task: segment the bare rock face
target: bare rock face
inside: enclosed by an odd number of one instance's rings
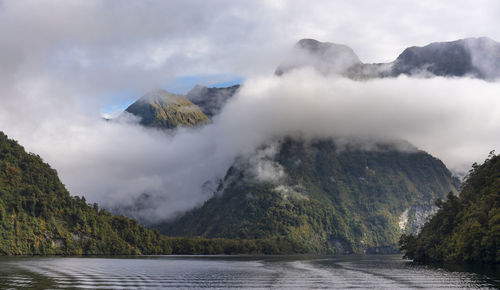
[[[420,204],[409,206],[399,217],[399,226],[402,232],[406,234],[417,234],[423,226],[430,216],[431,216],[437,212],[438,208],[431,199],[426,201]]]

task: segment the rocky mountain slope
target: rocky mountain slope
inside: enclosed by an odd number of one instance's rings
[[[164,90],[158,89],[147,94],[128,107],[125,111],[139,117],[142,125],[149,127],[153,127],[165,129],[172,129],[179,126],[194,127],[206,124],[210,122],[210,120],[197,105],[194,104],[183,96],[170,93]]]

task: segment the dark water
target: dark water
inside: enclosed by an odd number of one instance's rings
[[[233,256],[156,256],[152,257],[94,258],[37,257],[33,258],[0,258],[0,289],[17,288],[44,289],[81,288],[115,289],[202,288],[277,288],[286,289],[301,288],[305,289],[318,288],[367,288],[390,289],[421,288],[500,288],[500,279],[498,271],[485,268],[465,269],[457,267],[450,270],[413,265],[399,256],[356,256],[310,257],[295,256],[275,257]]]

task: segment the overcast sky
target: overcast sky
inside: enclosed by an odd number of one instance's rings
[[[166,200],[158,215],[170,216],[202,202],[208,197],[194,188],[205,181],[221,177],[236,155],[249,151],[276,131],[313,130],[309,124],[319,121],[341,122],[349,127],[336,127],[341,132],[347,128],[361,133],[394,131],[390,138],[404,138],[444,160],[450,168],[464,171],[471,162],[479,161],[499,145],[497,124],[500,104],[493,96],[498,90],[498,84],[472,80],[441,80],[413,82],[403,78],[360,85],[349,81],[332,81],[308,72],[298,72],[306,81],[294,78],[278,81],[272,77],[273,71],[298,39],[308,38],[345,44],[353,48],[363,62],[388,62],[394,60],[406,47],[469,37],[484,36],[500,41],[500,1],[414,1],[391,0],[385,1],[292,1],[286,0],[252,1],[124,1],[58,1],[0,0],[0,129],[33,152],[39,154],[60,172],[62,180],[74,194],[89,196],[90,201],[114,203],[124,195],[132,197],[144,192],[155,192]],[[100,119],[102,110],[122,109],[123,105],[158,87],[184,91],[197,82],[207,85],[229,82],[246,79],[253,87],[247,87],[232,106],[221,114],[220,120],[200,132],[182,131],[174,137],[149,131],[131,124],[103,124]],[[263,132],[256,129],[274,121],[295,123],[289,118],[302,103],[311,113],[311,118],[300,119],[305,125],[299,128],[272,126]],[[368,118],[356,118],[356,114],[343,114],[342,105],[354,112],[367,114]],[[279,111],[275,118],[268,119],[260,110],[267,103],[268,113]],[[376,92],[368,110],[364,98],[372,91]],[[320,135],[335,136],[336,132],[316,128]],[[316,103],[297,99],[295,89]],[[318,106],[318,100],[331,103],[329,107]],[[261,117],[259,121],[249,117],[253,113]],[[360,102],[347,101],[347,95]],[[338,89],[346,94],[329,93]],[[186,180],[197,174],[194,182]],[[291,104],[282,109],[278,104]],[[417,109],[406,111],[407,105]],[[335,113],[337,118],[324,117]],[[419,100],[415,104],[404,100]],[[270,99],[260,102],[265,95]],[[377,109],[384,113],[372,114]],[[248,141],[248,135],[256,137]]]
[[[309,38],[346,44],[354,49],[363,62],[385,62],[394,60],[403,49],[410,46],[474,36],[488,36],[496,40],[500,39],[499,21],[500,3],[496,1],[435,1],[431,0],[413,1],[396,0],[380,1],[294,1],[280,0],[258,1],[202,1],[176,0],[162,1],[62,1],[0,1],[0,72],[4,78],[16,76],[16,82],[21,83],[49,78],[70,87],[68,94],[94,99],[96,106],[109,105],[109,96],[141,94],[152,87],[166,87],[173,79],[184,76],[214,75],[214,79],[204,78],[203,83],[215,83],[227,81],[234,76],[247,77],[255,74],[272,73],[283,54],[300,38]]]

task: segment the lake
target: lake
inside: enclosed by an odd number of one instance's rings
[[[65,288],[133,289],[184,288],[276,288],[286,289],[301,288],[378,288],[382,289],[429,288],[500,288],[500,280],[498,268],[494,269],[482,267],[462,268],[455,266],[451,268],[440,268],[415,265],[408,261],[402,260],[400,255],[379,255],[375,256],[176,256],[104,257],[0,257],[0,288],[60,289]]]

